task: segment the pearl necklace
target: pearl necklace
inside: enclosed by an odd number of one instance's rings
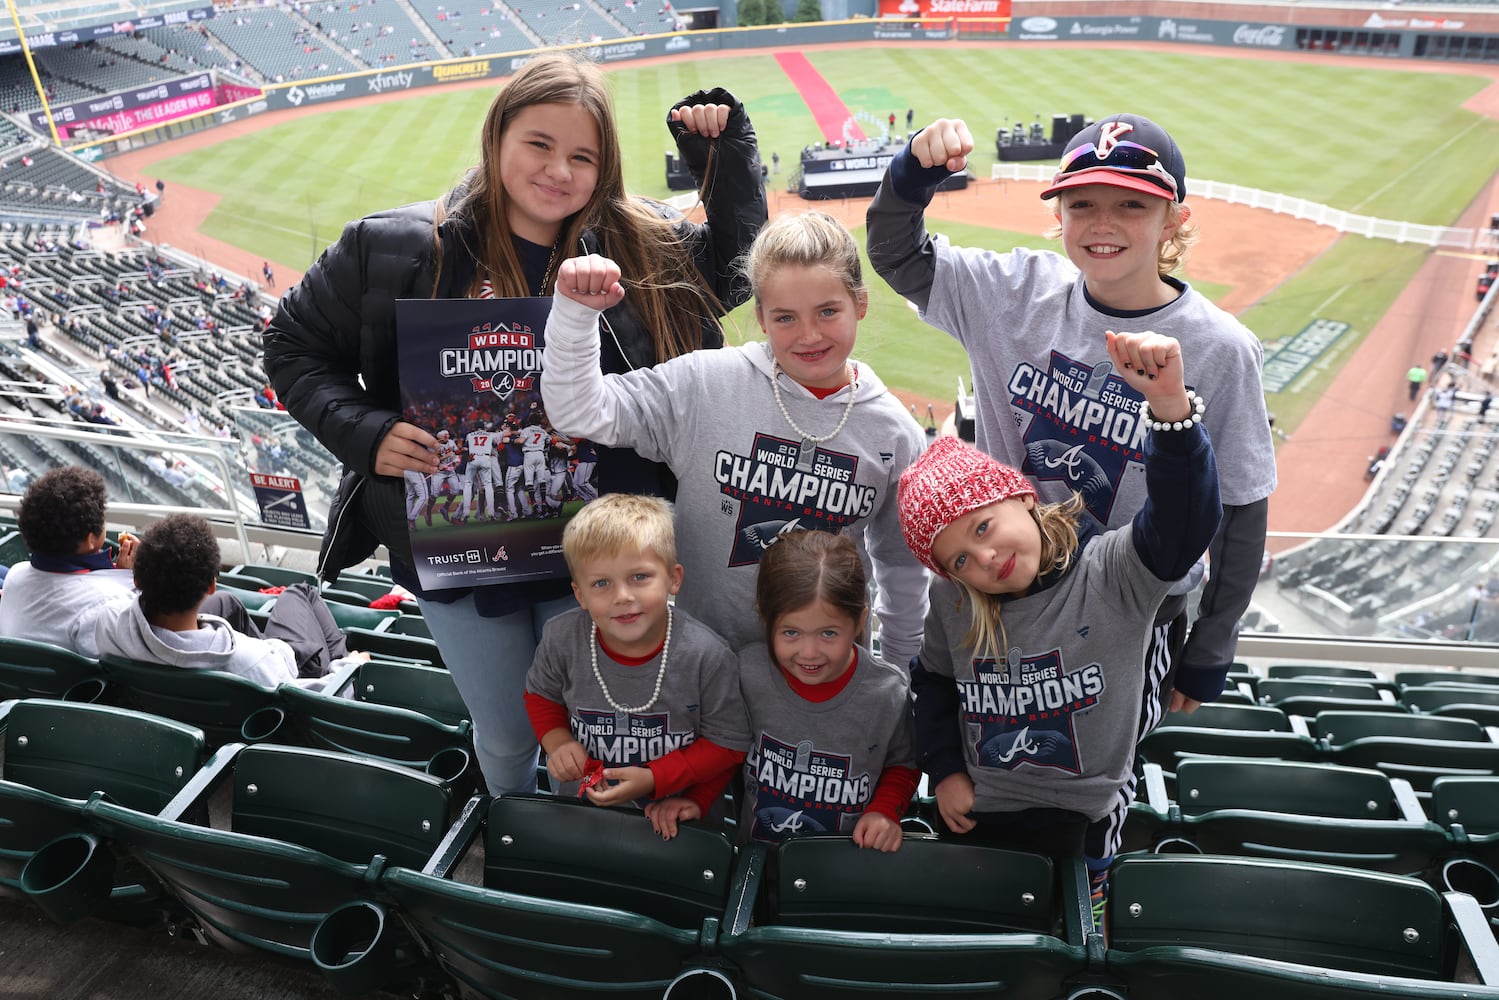
[[[830,433],[820,436],[810,434],[802,429],[793,419],[784,403],[778,379],[783,372],[778,362],[773,362],[772,379],[774,399],[783,417],[794,432],[802,439],[797,467],[807,471],[811,469],[815,445],[829,441],[838,435],[844,428],[851,414],[858,388],[858,368],[856,364],[852,366],[848,400],[841,418]]]
[[[594,675],[608,704],[618,712],[633,713],[646,711],[654,706],[661,693],[668,659],[672,620],[672,607],[668,603],[667,608],[666,634],[663,641],[660,664],[653,691],[649,700],[640,706],[628,707],[620,704],[612,695],[600,671],[598,660],[598,651],[601,644],[598,639],[598,629],[596,623],[591,626],[591,662]]]

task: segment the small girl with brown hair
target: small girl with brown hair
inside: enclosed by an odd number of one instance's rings
[[[908,676],[858,643],[868,619],[866,578],[855,547],[846,536],[795,530],[770,547],[760,561],[755,602],[765,627],[765,640],[740,652],[740,690],[749,713],[751,742],[745,765],[745,792],[739,826],[740,839],[779,841],[801,832],[845,832],[860,846],[890,852],[901,846],[900,820],[917,785]]]
[[[1112,365],[1146,401],[1133,417],[1143,426],[1146,502],[1128,525],[1101,534],[1083,514],[1080,499],[1040,506],[1033,486],[1020,472],[953,438],[941,438],[900,477],[899,506],[907,545],[935,575],[923,644],[912,670],[918,763],[932,778],[940,816],[948,831],[1004,846],[1064,857],[1081,857],[1088,824],[1106,814],[1132,769],[1154,611],[1172,584],[1199,558],[1215,534],[1221,511],[1214,451],[1201,422],[1206,403],[1184,387],[1180,344],[1156,333],[1108,333],[1105,340]]]

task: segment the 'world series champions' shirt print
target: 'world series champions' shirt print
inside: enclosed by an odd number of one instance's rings
[[[551,298],[514,298],[397,300],[396,313],[403,418],[437,437],[438,471],[423,481],[420,473],[406,474],[408,533],[421,586],[427,591],[567,576],[560,541],[564,526],[596,491],[592,450],[554,430],[546,417],[541,394],[545,326]]]
[[[752,837],[763,840],[782,840],[793,834],[807,832],[851,832],[873,792],[873,779],[867,770],[854,774],[850,755],[816,747],[810,739],[791,746],[763,730],[751,747],[748,763],[757,787]]]
[[[1013,648],[1004,664],[989,658],[973,660],[973,680],[957,680],[961,717],[968,753],[981,767],[1011,770],[1027,764],[1077,774],[1081,771],[1073,715],[1097,705],[1105,690],[1104,672],[1097,662],[1067,671],[1058,649],[1027,658]]]
[[[858,457],[818,446],[813,453],[809,468],[797,462],[803,451],[799,441],[756,432],[749,455],[720,450],[714,458],[714,475],[723,496],[739,501],[739,517],[728,561],[730,567],[756,564],[765,550],[783,534],[799,529],[837,532],[874,512],[876,488],[857,484]]]
[[[1132,464],[1143,475],[1145,427],[1139,416],[1140,396],[1117,374],[1107,358],[1092,367],[1053,350],[1046,372],[1024,362],[1016,365],[1008,385],[1013,408],[1033,414],[1024,432],[1025,457],[1020,470],[1038,482],[1058,481],[1082,495],[1090,514],[1102,525],[1108,524],[1120,483]]]

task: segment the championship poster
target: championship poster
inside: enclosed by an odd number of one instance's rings
[[[438,469],[433,475],[405,472],[406,515],[414,562],[424,591],[568,576],[560,545],[564,526],[583,504],[597,496],[593,445],[558,434],[546,418],[540,393],[544,328],[552,299],[536,298],[398,300],[396,304],[398,354],[404,419],[436,436]]]

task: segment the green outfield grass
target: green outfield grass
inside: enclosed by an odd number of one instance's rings
[[[1216,58],[1211,54],[1134,53],[1125,49],[889,47],[815,51],[812,61],[865,124],[914,107],[918,126],[939,115],[964,117],[976,134],[975,172],[986,178],[993,161],[995,127],[1058,112],[1097,115],[1128,109],[1164,122],[1186,152],[1189,175],[1294,195],[1364,214],[1431,224],[1450,224],[1499,167],[1499,123],[1460,109],[1488,80],[1460,72],[1420,73],[1339,63],[1307,64]],[[159,163],[154,170],[167,181],[219,192],[224,197],[204,231],[273,261],[304,266],[351,220],[376,209],[431,197],[448,188],[476,158],[477,133],[493,90],[479,89],[423,94],[396,102],[331,110]],[[664,154],[672,146],[664,122],[670,104],[698,87],[726,86],[749,105],[764,156],[779,151],[784,184],[802,147],[821,138],[801,99],[769,54],[701,59],[611,71],[630,190],[665,197]],[[1348,240],[1245,314],[1262,339],[1277,341],[1318,316],[1350,322],[1357,338],[1366,333],[1418,264],[1422,251],[1362,239]],[[895,387],[947,399],[967,363],[950,339],[923,326],[906,305],[873,278],[870,319],[861,327],[860,353]],[[1033,237],[945,225],[939,228],[959,243],[1000,247],[1038,243]],[[737,338],[755,335],[752,315],[739,311]],[[1295,425],[1295,406],[1272,403],[1286,427]],[[1119,96],[1118,80],[1129,80],[1127,102]],[[1227,291],[1194,283],[1211,296]]]

